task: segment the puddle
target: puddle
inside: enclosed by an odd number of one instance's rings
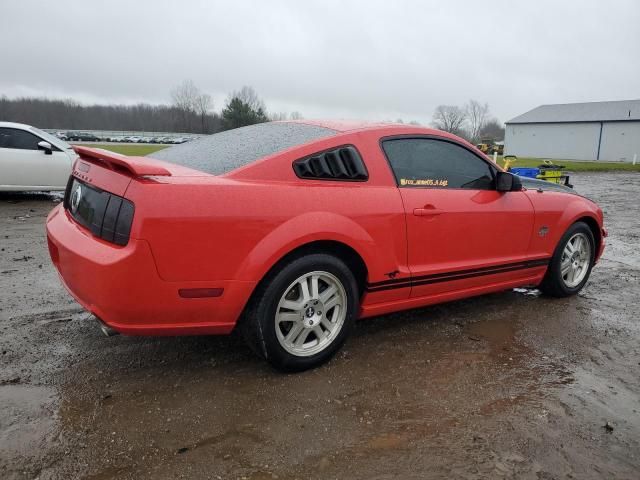
[[[10,456],[37,457],[49,441],[56,436],[58,430],[57,407],[57,398],[54,390],[46,387],[22,385],[2,385],[0,389],[0,444],[4,453]]]
[[[468,324],[465,328],[465,332],[468,338],[473,341],[483,340],[487,342],[490,349],[491,356],[501,358],[510,353],[514,354],[526,350],[523,345],[516,342],[516,320],[509,318],[501,318],[492,320],[485,320]],[[510,358],[513,360],[513,354]]]

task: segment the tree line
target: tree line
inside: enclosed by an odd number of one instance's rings
[[[285,112],[268,113],[265,104],[252,87],[246,86],[230,94],[219,113],[215,111],[212,96],[198,88],[192,80],[186,80],[171,90],[171,104],[157,105],[142,103],[135,105],[84,105],[73,100],[56,100],[44,98],[22,98],[10,99],[5,96],[0,97],[0,120],[29,124],[44,128],[64,130],[98,130],[197,133],[207,134],[273,120],[301,119],[302,115],[295,111],[289,114]],[[473,143],[477,143],[484,139],[500,140],[504,139],[504,128],[498,120],[491,116],[488,104],[472,100],[461,107],[453,105],[440,105],[435,110],[432,123],[434,127],[463,137]],[[410,124],[419,124],[413,120]],[[396,121],[402,123],[401,118]]]
[[[28,124],[43,128],[66,130],[96,130],[169,132],[210,134],[225,130],[272,120],[301,119],[302,115],[298,112],[268,114],[265,105],[253,88],[246,86],[229,95],[220,113],[215,111],[212,97],[198,88],[192,81],[188,80],[174,88],[171,92],[172,103],[167,105],[154,105],[143,103],[132,105],[85,105],[71,99],[21,98],[10,99],[5,96],[0,96],[0,121],[10,121]]]

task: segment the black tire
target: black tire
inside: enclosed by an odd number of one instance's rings
[[[351,332],[359,309],[358,287],[354,275],[343,261],[331,255],[319,253],[298,257],[273,271],[262,281],[253,295],[244,313],[240,326],[240,330],[251,349],[278,370],[288,372],[297,372],[317,367],[331,359],[344,343]],[[280,300],[295,280],[308,273],[318,271],[327,272],[335,277],[341,284],[346,294],[347,304],[346,315],[339,331],[330,343],[322,350],[310,356],[298,356],[291,353],[282,346],[276,332],[276,315]]]
[[[583,222],[576,222],[566,231],[558,243],[551,260],[545,276],[539,288],[544,294],[555,297],[567,297],[577,294],[584,286],[588,281],[595,259],[596,249],[595,240],[592,232],[588,225]],[[586,274],[580,283],[574,286],[568,286],[562,276],[561,267],[563,252],[567,244],[572,237],[581,232],[586,238],[590,245],[590,255],[588,268]]]

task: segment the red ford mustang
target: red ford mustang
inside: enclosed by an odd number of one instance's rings
[[[597,205],[568,188],[545,182],[520,178],[503,171],[469,143],[445,132],[404,125],[371,125],[324,122],[272,122],[219,133],[155,153],[153,158],[123,156],[102,150],[76,147],[78,155],[63,201],[47,218],[47,234],[51,258],[69,292],[109,330],[132,335],[228,334],[237,327],[257,353],[282,370],[303,370],[323,363],[342,346],[357,317],[366,317],[528,285],[539,286],[545,293],[556,296],[574,295],[584,286],[604,247],[603,213]]]

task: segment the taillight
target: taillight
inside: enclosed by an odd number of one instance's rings
[[[121,245],[126,245],[129,239],[132,222],[133,221],[134,207],[133,203],[125,199],[122,199],[122,203],[119,214],[117,219],[114,239],[114,243]]]
[[[132,202],[121,197],[99,189],[80,181],[76,178],[72,178],[65,194],[65,207],[76,221],[90,230],[93,235],[109,242],[123,246],[128,243],[134,212],[134,206]]]

